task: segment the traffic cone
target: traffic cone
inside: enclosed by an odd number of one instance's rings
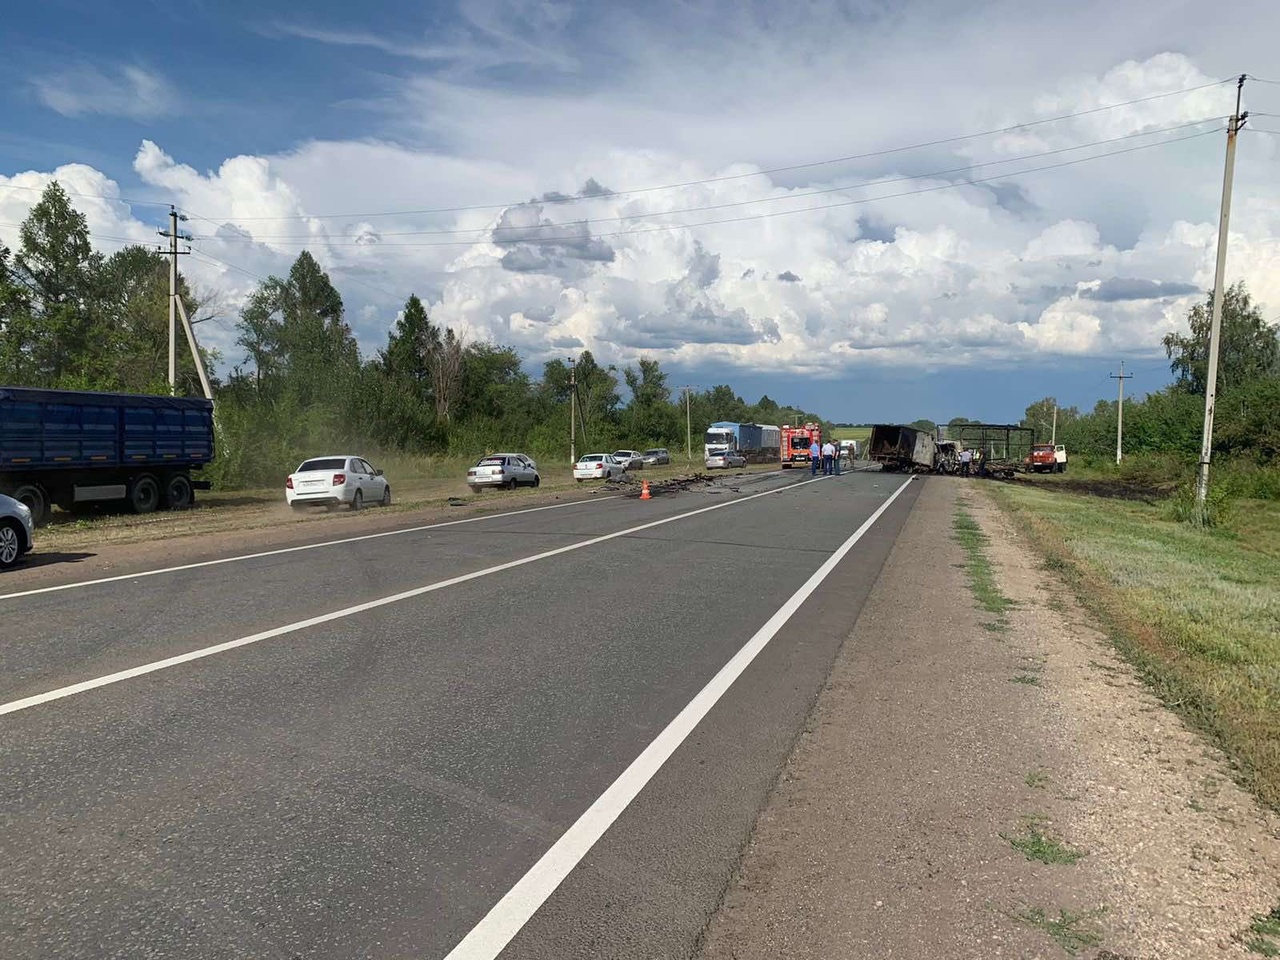
[[[642,480],[642,491],[639,499],[643,500],[647,500],[651,499],[649,484],[648,480]]]

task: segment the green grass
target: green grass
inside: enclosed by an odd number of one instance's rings
[[[1246,933],[1235,938],[1250,951],[1265,957],[1280,957],[1280,906],[1276,906],[1269,913],[1255,915]]]
[[[1003,486],[996,490],[1000,502],[1014,511],[1057,570],[1071,583],[1081,600],[1109,626],[1117,647],[1165,702],[1213,739],[1227,753],[1241,782],[1271,806],[1280,809],[1280,502],[1255,500],[1238,502],[1233,518],[1225,526],[1205,531],[1171,519],[1165,505],[1064,493],[1040,484]]]
[[[1094,927],[1087,924],[1108,912],[1105,907],[1082,913],[1076,913],[1060,908],[1057,917],[1052,917],[1042,908],[1027,907],[1009,914],[1014,919],[1040,930],[1050,937],[1067,953],[1074,956],[1083,948],[1095,946],[1102,942],[1102,934]]]
[[[1034,770],[1027,773],[1024,779],[1027,786],[1033,788],[1044,789],[1050,781],[1049,775],[1045,772],[1041,770]]]
[[[996,623],[1003,626],[1007,612],[1014,603],[1000,591],[986,549],[989,540],[975,519],[963,507],[958,507],[953,522],[953,538],[965,552],[964,567],[970,588],[979,607],[997,618]]]
[[[1044,819],[1039,817],[1028,817],[1025,822],[1023,832],[1015,835],[1000,833],[1001,837],[1029,860],[1051,865],[1073,865],[1085,856],[1083,852],[1074,849],[1043,831]]]

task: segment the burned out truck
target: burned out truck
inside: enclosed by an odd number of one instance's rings
[[[873,426],[867,445],[867,459],[881,464],[882,470],[890,472],[931,472],[934,468],[936,456],[936,442],[932,433],[908,426],[878,424]]]

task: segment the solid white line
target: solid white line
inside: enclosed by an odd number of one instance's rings
[[[909,477],[878,508],[769,619],[561,837],[448,954],[444,960],[494,960],[602,836],[775,635],[914,479]]]
[[[21,711],[43,704],[215,655],[224,652],[334,621],[532,563],[578,550],[691,517],[793,489],[827,478],[820,477],[712,505],[628,528],[412,589],[236,639],[59,688],[0,705],[0,716]]]
[[[459,525],[518,516],[531,513],[618,499],[620,495],[602,497],[479,516],[327,541],[162,568],[4,594],[0,594],[0,601],[47,593],[57,592],[238,562],[406,534]]]

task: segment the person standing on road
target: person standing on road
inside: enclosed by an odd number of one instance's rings
[[[970,476],[970,470],[972,458],[972,451],[967,448],[960,452],[960,471],[961,475],[966,477]]]
[[[811,462],[811,475],[816,477],[822,454],[822,450],[817,440],[813,439],[810,444],[809,451]]]
[[[835,452],[835,446],[829,439],[822,447],[823,475],[832,475],[834,471],[833,463]]]

